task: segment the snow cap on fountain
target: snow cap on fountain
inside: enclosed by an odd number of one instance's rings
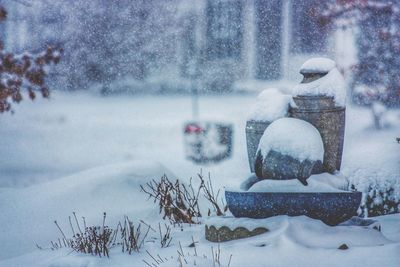
[[[336,107],[344,107],[346,102],[346,89],[345,82],[342,75],[336,67],[336,63],[328,58],[312,58],[304,63],[299,72],[304,75],[305,79],[299,84],[294,87],[292,92],[293,96],[324,96],[333,97],[334,102]]]
[[[292,95],[286,95],[281,92],[275,88],[269,88],[262,91],[258,96],[255,105],[253,105],[250,112],[248,116],[248,120],[260,121],[264,121],[271,122],[277,119],[282,118],[287,116],[289,105],[292,99]]]
[[[260,150],[262,155],[267,156],[269,151],[273,150],[282,154],[290,156],[300,161],[309,160],[314,161],[323,160],[324,148],[320,133],[314,126],[307,122],[299,119],[289,118],[282,118],[271,123],[264,133],[260,141],[258,150]]]
[[[300,74],[307,73],[327,73],[336,67],[336,62],[328,58],[318,57],[316,58],[312,58],[303,63],[303,64],[300,69]]]

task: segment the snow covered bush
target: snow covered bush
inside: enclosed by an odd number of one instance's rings
[[[49,47],[46,51],[34,55],[29,53],[25,53],[21,55],[17,55],[4,51],[4,45],[0,40],[0,113],[4,112],[11,111],[11,102],[18,103],[23,99],[22,90],[26,90],[28,95],[31,100],[35,99],[37,92],[40,92],[43,97],[45,98],[49,97],[49,91],[45,84],[46,71],[47,71],[46,67],[52,63],[57,64],[60,59],[60,50]],[[6,10],[0,6],[0,22],[3,22],[7,16]]]
[[[371,109],[373,117],[374,123],[374,125],[376,129],[380,129],[384,127],[382,119],[386,112],[386,108],[382,103],[378,102],[373,102],[371,105]]]
[[[352,92],[352,101],[357,104],[360,105],[368,106],[377,101],[379,101],[387,96],[387,89],[384,85],[380,85],[370,86],[360,84],[354,86]]]
[[[374,179],[369,179],[365,180],[355,180],[351,181],[351,189],[363,192],[363,196],[359,212],[361,215],[370,217],[373,216],[378,216],[387,214],[398,213],[400,212],[400,181],[396,179],[389,180],[389,179],[381,181]]]

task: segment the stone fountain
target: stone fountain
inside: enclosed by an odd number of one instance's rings
[[[347,221],[357,214],[362,196],[361,192],[347,191],[347,180],[340,172],[344,139],[345,121],[345,89],[343,79],[337,69],[334,61],[324,58],[315,58],[304,63],[300,71],[304,78],[301,83],[294,88],[292,96],[275,96],[266,94],[258,100],[262,105],[258,109],[257,114],[249,119],[246,124],[246,136],[248,156],[251,174],[249,178],[243,183],[241,190],[226,190],[225,195],[230,212],[237,218],[253,218],[255,223],[260,222],[265,218],[281,215],[296,216],[303,215],[320,220],[329,225],[336,225]],[[233,227],[230,219],[226,218],[206,224],[206,238],[211,241],[224,241],[256,235],[266,232],[266,227],[256,227],[248,230],[245,225],[238,224]],[[257,116],[277,103],[281,103],[263,116]]]

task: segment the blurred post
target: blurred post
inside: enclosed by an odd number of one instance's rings
[[[191,85],[192,105],[192,114],[193,120],[197,121],[199,117],[199,111],[198,96],[197,79],[196,77],[192,77]]]
[[[289,67],[290,51],[291,25],[291,0],[286,0],[284,1],[283,10],[282,23],[283,27],[282,42],[282,59],[283,75],[284,79],[289,79]]]
[[[198,85],[197,81],[198,73],[198,57],[197,48],[190,63],[188,73],[191,80],[191,86],[192,106],[192,119],[196,122],[199,118],[199,104]]]

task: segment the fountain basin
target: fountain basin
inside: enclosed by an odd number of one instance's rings
[[[226,191],[225,195],[227,203],[229,209],[235,217],[262,218],[266,218],[279,215],[297,216],[304,215],[314,219],[318,219],[329,225],[336,225],[345,221],[357,215],[357,211],[361,202],[362,192],[242,192]]]

